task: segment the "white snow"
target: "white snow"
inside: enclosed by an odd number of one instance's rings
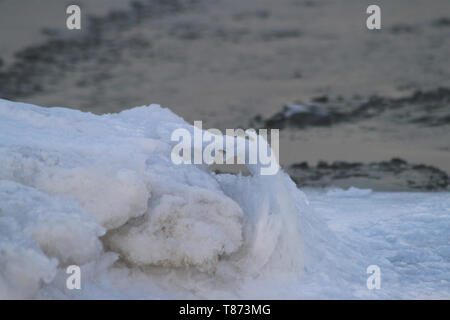
[[[329,197],[338,197],[336,198],[345,197],[356,197],[367,196],[371,194],[373,190],[369,189],[359,189],[354,187],[350,187],[350,188],[346,190],[338,189],[332,189],[328,191],[327,191],[326,195]]]
[[[357,297],[366,298],[413,299],[417,298],[436,299],[450,299],[450,192],[428,193],[386,193],[374,192],[369,194],[361,192],[359,196],[349,197],[343,192],[341,197],[327,195],[324,191],[308,190],[307,194],[315,211],[320,213],[339,242],[329,259],[332,265],[327,266],[322,264],[322,268],[337,269],[329,272],[333,278],[330,282],[341,283],[344,287],[335,286],[329,290],[321,288],[319,296],[352,298]],[[370,265],[378,265],[381,270],[381,290],[368,291],[363,283],[367,280],[366,268]],[[318,271],[309,281],[314,289],[320,281],[314,278],[322,277],[322,271]],[[311,293],[310,295],[305,286],[300,295],[310,297],[317,296]],[[353,292],[347,288],[356,284]],[[331,250],[332,246],[324,250]]]
[[[377,193],[366,190],[307,191],[308,199],[282,170],[272,176],[260,176],[252,169],[253,176],[217,175],[204,165],[176,165],[171,162],[171,132],[182,127],[192,132],[194,128],[168,110],[154,105],[101,116],[63,108],[46,108],[0,100],[0,298],[77,299],[106,298],[439,298],[450,298],[450,193]],[[80,265],[82,272],[82,290],[66,289],[66,267],[72,264]],[[380,290],[368,291],[366,268],[373,263],[381,268],[382,285]]]

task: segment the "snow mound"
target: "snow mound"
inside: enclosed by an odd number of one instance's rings
[[[216,281],[243,283],[244,279],[273,277],[275,271],[294,279],[301,274],[305,259],[300,221],[307,208],[304,196],[283,171],[273,176],[253,176],[215,175],[204,165],[174,165],[170,156],[175,142],[169,140],[174,129],[183,128],[193,132],[194,128],[168,110],[153,105],[101,116],[63,108],[46,108],[0,100],[0,290],[0,297],[81,297],[106,296],[99,286],[114,282],[116,272],[136,273],[143,270],[150,287],[156,283],[166,288],[167,296],[172,296],[184,288],[198,297],[214,289]],[[69,292],[64,287],[64,269],[71,264],[80,265],[89,279],[83,278],[85,289],[82,294]],[[147,292],[150,297],[159,297],[163,289]]]
[[[207,165],[175,165],[171,160],[171,152],[176,143],[170,140],[172,131],[183,128],[193,133],[194,128],[167,109],[154,105],[101,116],[63,108],[46,108],[0,100],[0,298],[83,299],[202,298],[206,299],[237,298],[345,298],[434,298],[450,298],[450,193],[381,193],[358,189],[321,191],[309,189],[308,198],[281,169],[276,175],[260,175],[257,167],[249,166],[250,176],[224,174],[216,175]],[[81,290],[68,290],[66,268],[74,264],[81,267]],[[377,265],[381,273],[381,289],[369,290],[367,267]]]

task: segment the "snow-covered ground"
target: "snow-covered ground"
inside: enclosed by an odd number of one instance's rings
[[[324,298],[450,298],[450,193],[374,193],[369,190],[300,191],[283,171],[273,176],[214,174],[207,165],[173,165],[170,155],[174,143],[169,139],[174,129],[185,128],[191,132],[194,128],[167,109],[154,105],[101,116],[60,108],[46,108],[0,100],[0,298]],[[75,264],[82,267],[82,290],[66,289],[66,267]],[[381,289],[369,290],[366,285],[368,265],[378,265],[381,271]]]
[[[443,298],[450,299],[450,192],[432,193],[399,192],[395,193],[375,192],[351,188],[347,191],[339,190],[327,192],[307,189],[306,194],[314,210],[321,216],[343,248],[336,250],[331,258],[333,264],[325,267],[330,269],[341,267],[340,273],[332,275],[343,279],[334,279],[334,284],[342,284],[329,289],[321,288],[319,297],[343,297],[352,298],[360,295],[366,298],[424,298],[428,299]],[[366,280],[366,268],[370,265],[379,265],[381,272],[381,289],[369,293],[364,284],[358,281],[358,272]],[[310,297],[317,297],[302,290],[301,294]],[[316,286],[322,281],[311,280],[312,286]],[[325,244],[325,251],[330,252]],[[354,291],[349,289],[354,286]]]

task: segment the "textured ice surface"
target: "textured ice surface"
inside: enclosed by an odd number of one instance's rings
[[[268,177],[216,176],[206,165],[173,165],[170,155],[174,143],[169,139],[174,129],[185,128],[192,132],[194,128],[168,110],[155,106],[135,108],[118,114],[100,116],[62,108],[43,108],[1,100],[0,105],[0,220],[3,231],[0,256],[1,297],[17,296],[30,297],[62,297],[66,296],[90,297],[97,291],[102,297],[112,290],[101,291],[96,285],[100,279],[107,283],[123,277],[109,276],[118,269],[128,273],[144,272],[147,281],[167,287],[167,295],[207,296],[222,282],[230,285],[230,289],[217,289],[216,296],[240,294],[239,284],[245,279],[269,277],[272,268],[295,277],[300,275],[304,262],[299,212],[306,212],[301,193],[284,173]],[[75,293],[64,290],[64,270],[70,264],[81,264],[85,290]],[[163,291],[146,291],[148,297],[159,297]],[[284,193],[275,193],[273,188],[284,189]],[[133,289],[133,280],[127,288]]]
[[[339,198],[346,197],[359,197],[371,195],[372,191],[371,189],[359,189],[354,187],[350,187],[350,188],[346,190],[338,189],[334,189],[330,190],[325,194],[329,197],[335,197]]]
[[[175,143],[169,140],[174,129],[183,128],[193,132],[192,127],[167,109],[154,105],[101,116],[60,108],[46,108],[0,100],[0,298],[308,298],[448,298],[450,294],[450,197],[448,193],[422,194],[387,194],[355,189],[325,192],[308,191],[309,201],[284,172],[271,176],[250,175],[216,175],[205,165],[174,165],[169,156]],[[66,290],[66,266],[78,264],[82,271],[82,290]],[[382,284],[381,290],[369,291],[366,287],[366,267],[374,263],[381,268]]]
[[[315,211],[320,212],[329,227],[345,248],[334,251],[330,258],[335,265],[327,268],[339,269],[330,282],[339,282],[346,287],[356,283],[355,292],[337,287],[329,290],[321,288],[319,296],[335,296],[351,298],[355,296],[367,298],[450,298],[450,193],[373,193],[361,192],[358,198],[356,190],[350,190],[351,198],[344,191],[339,198],[336,193],[328,194],[317,191],[306,191]],[[366,267],[375,264],[381,268],[381,290],[368,291],[363,282],[367,279]],[[313,278],[321,277],[322,271],[310,277],[310,285],[316,289],[321,281]],[[304,286],[301,295],[312,296]],[[341,254],[345,252],[350,253],[350,257]],[[356,280],[361,276],[361,282]]]

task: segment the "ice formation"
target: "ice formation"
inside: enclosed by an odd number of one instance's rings
[[[116,264],[98,272],[104,275],[114,268],[146,268],[150,279],[160,277],[155,269],[181,273],[175,284],[182,286],[190,286],[189,273],[197,274],[208,282],[217,280],[232,281],[247,277],[261,277],[268,268],[274,268],[281,273],[300,274],[304,261],[299,213],[304,205],[299,191],[284,173],[266,177],[257,175],[248,177],[229,175],[218,176],[202,165],[174,165],[169,157],[174,143],[170,140],[171,132],[178,128],[194,129],[171,112],[156,105],[136,108],[119,113],[100,116],[62,108],[45,108],[1,100],[0,105],[0,223],[2,240],[0,244],[0,296],[37,297],[61,290],[61,295],[68,294],[61,283],[57,283],[57,273],[63,273],[65,267],[71,264],[83,265],[92,264],[102,260],[102,255],[115,253]],[[195,292],[201,295],[204,290],[197,282]],[[284,193],[274,193],[281,188]]]
[[[167,109],[153,105],[100,116],[62,108],[45,108],[0,99],[0,298],[72,299],[113,298],[450,298],[450,193],[420,194],[385,194],[362,190],[308,191],[308,199],[282,170],[271,176],[261,176],[250,166],[250,176],[213,173],[207,165],[174,165],[171,160],[171,133],[180,127],[192,131],[193,127]],[[382,273],[382,289],[371,291],[366,288],[366,267],[373,264],[379,265]],[[82,269],[82,290],[66,289],[66,267],[75,264]]]

